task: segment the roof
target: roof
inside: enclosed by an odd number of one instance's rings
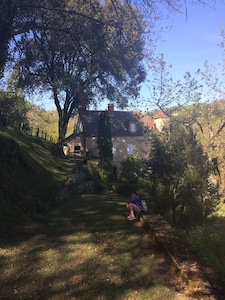
[[[151,126],[147,126],[147,118],[143,119],[144,115],[140,113],[135,112],[119,111],[114,111],[113,115],[109,115],[111,122],[112,126],[111,128],[112,132],[112,136],[126,136],[130,135],[135,136],[142,136],[145,130]],[[102,111],[89,111],[85,110],[80,113],[80,120],[83,126],[83,131],[86,136],[98,136],[98,127],[99,117]],[[129,129],[132,122],[136,123],[136,133],[131,133]],[[150,117],[149,118],[150,121]]]
[[[156,112],[154,116],[154,119],[168,118],[168,116],[161,110],[160,110]]]

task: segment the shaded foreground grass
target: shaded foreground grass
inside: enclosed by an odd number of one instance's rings
[[[156,252],[137,223],[127,221],[124,206],[125,200],[116,196],[81,195],[83,196],[75,196],[62,204],[58,208],[39,219],[28,224],[14,227],[13,233],[9,231],[1,241],[0,247],[0,283],[1,287],[0,294],[0,299],[109,299],[142,299],[161,300],[188,299],[183,295],[175,291],[170,282],[172,277],[167,260],[162,253]]]

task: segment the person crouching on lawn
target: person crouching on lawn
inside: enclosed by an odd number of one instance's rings
[[[143,209],[142,205],[141,200],[135,191],[133,191],[131,195],[131,199],[127,202],[126,207],[129,213],[129,216],[126,218],[131,221],[136,219],[135,214],[135,213],[139,213]]]

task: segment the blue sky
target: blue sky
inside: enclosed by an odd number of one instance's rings
[[[164,59],[167,63],[172,65],[170,72],[174,80],[181,79],[187,71],[194,75],[198,68],[202,69],[206,60],[211,64],[216,66],[223,61],[224,51],[220,45],[221,41],[221,26],[225,26],[225,4],[218,1],[210,1],[215,3],[212,8],[200,6],[192,6],[188,4],[188,14],[186,19],[185,14],[175,14],[169,19],[158,25],[172,25],[171,29],[166,31],[162,35],[162,41],[157,43],[157,54],[164,54]],[[141,92],[141,96],[145,98],[149,98],[149,83],[144,83]],[[186,1],[189,3],[192,1]]]
[[[158,45],[158,52],[164,53],[165,60],[172,64],[174,75],[181,74],[187,71],[195,70],[203,65],[204,61],[207,60],[214,64],[222,61],[223,49],[217,45],[221,42],[221,30],[220,26],[225,23],[225,4],[216,1],[215,7],[213,8],[198,6],[193,7],[188,5],[188,11],[187,20],[185,15],[176,14],[171,21],[172,29],[161,36],[166,40]]]

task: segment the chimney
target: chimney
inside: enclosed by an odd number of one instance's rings
[[[112,104],[108,104],[108,112],[110,116],[113,116],[114,114],[114,105]]]

